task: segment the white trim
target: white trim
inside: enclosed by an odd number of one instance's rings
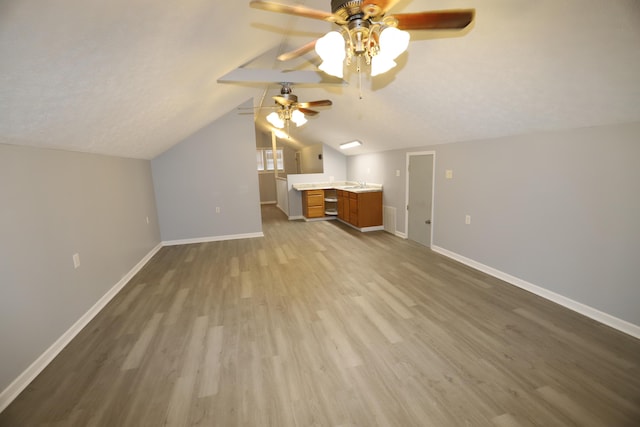
[[[432,181],[431,198],[432,196],[431,205],[431,216],[432,220],[430,238],[430,247],[433,246],[434,226],[434,220],[433,222],[435,207],[435,188],[436,155],[436,151],[421,151],[417,152],[406,152],[406,161],[405,168],[406,172],[405,195],[405,238],[408,238],[408,228],[409,216],[407,208],[409,204],[409,186],[410,178],[409,176],[410,172],[409,170],[410,156],[433,155],[432,164]]]
[[[399,231],[396,231],[395,235],[398,237],[405,239],[409,239],[408,238],[407,234]]]
[[[83,315],[46,350],[24,371],[6,388],[0,394],[0,413],[4,410],[47,366],[70,342],[111,300],[146,264],[163,246],[159,244],[146,255],[119,281],[110,289]]]
[[[556,303],[629,335],[640,339],[640,326],[631,323],[598,310],[594,308],[561,295],[501,271],[478,262],[443,248],[436,246],[432,246],[431,249],[436,252],[490,275]]]
[[[348,226],[361,232],[380,231],[384,231],[384,226],[382,225],[377,226],[361,227],[354,226],[354,225],[346,221],[339,218],[335,217],[338,221]]]
[[[242,239],[249,238],[264,237],[263,232],[258,232],[254,233],[248,233],[233,235],[212,236],[208,237],[175,240],[167,241],[163,241],[162,244],[163,246],[186,245],[184,244],[204,243],[209,242]]]
[[[277,201],[275,200],[271,201],[261,201],[260,204],[263,205],[273,205],[277,204]]]
[[[384,231],[384,226],[369,226],[371,227],[366,227],[358,228],[361,232],[380,231]]]
[[[306,218],[302,215],[298,215],[296,216],[290,216],[287,218],[291,221],[292,220],[299,220],[304,219]]]

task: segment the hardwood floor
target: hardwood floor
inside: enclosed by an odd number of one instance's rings
[[[359,233],[336,222],[290,222],[274,206],[263,207],[264,238],[164,247],[1,415],[0,426],[430,426],[640,426],[640,341],[386,232]]]

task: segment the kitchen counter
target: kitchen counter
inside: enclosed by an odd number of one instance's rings
[[[296,190],[301,191],[319,189],[325,190],[330,189],[342,190],[357,193],[371,192],[382,191],[382,185],[378,184],[367,184],[361,185],[360,183],[351,181],[340,181],[342,182],[320,183],[303,183],[293,184],[292,187]]]

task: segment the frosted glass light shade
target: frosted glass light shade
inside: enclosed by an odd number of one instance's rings
[[[380,35],[379,43],[380,49],[380,55],[383,55],[393,60],[406,50],[408,46],[410,38],[410,34],[406,31],[400,30],[394,27],[388,27],[383,29]]]
[[[284,128],[284,121],[280,118],[278,113],[276,112],[271,112],[266,118],[274,127],[279,128]]]
[[[384,73],[395,67],[397,65],[395,61],[391,58],[382,54],[378,54],[372,58],[371,63],[371,76],[376,76]]]
[[[293,110],[291,114],[291,119],[298,127],[304,125],[307,121],[307,120],[303,113],[298,110]]]
[[[338,31],[331,31],[324,36],[317,40],[315,47],[317,53],[323,61],[319,67],[319,69],[330,75],[342,78],[343,76],[343,62],[346,56],[344,37]]]
[[[345,51],[345,42],[343,37],[338,31],[331,31],[316,41],[315,49],[319,56],[325,61],[331,62],[344,60],[346,54]]]

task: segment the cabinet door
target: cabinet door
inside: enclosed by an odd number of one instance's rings
[[[337,204],[338,218],[344,220],[344,191],[342,190],[337,190]]]
[[[358,214],[359,210],[358,197],[358,193],[349,193],[349,223],[359,228],[359,219]]]
[[[382,209],[382,192],[367,192],[358,194],[358,227],[368,227],[379,226],[383,224]]]

